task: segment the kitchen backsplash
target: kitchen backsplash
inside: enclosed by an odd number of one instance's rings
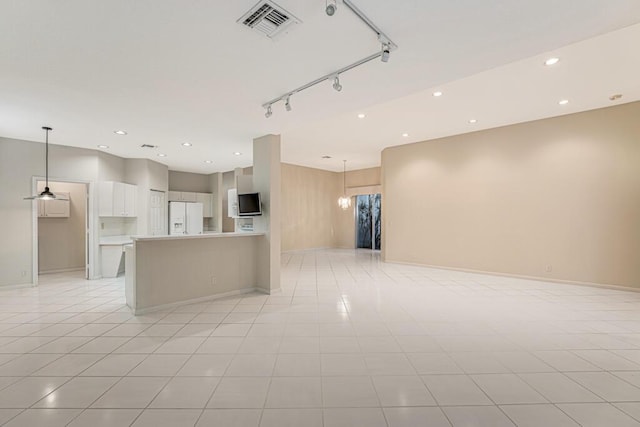
[[[132,235],[137,234],[137,218],[122,218],[100,217],[100,236],[104,237],[107,236]]]

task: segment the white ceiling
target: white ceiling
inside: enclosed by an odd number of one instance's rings
[[[266,120],[260,104],[380,49],[374,35],[341,4],[334,18],[324,15],[324,0],[278,0],[304,22],[275,42],[239,26],[235,21],[256,2],[252,0],[218,1],[190,0],[70,0],[62,2],[0,0],[0,136],[42,141],[41,125],[52,125],[51,143],[93,148],[102,143],[110,146],[108,152],[125,157],[148,157],[167,164],[171,169],[207,173],[251,165],[251,139],[269,133],[283,134],[283,161],[340,171],[342,158],[349,159],[349,169],[378,165],[382,147],[611,105],[609,94],[623,92],[621,103],[640,99],[640,56],[636,44],[640,37],[640,24],[614,33],[610,32],[640,22],[640,3],[636,0],[483,0],[407,0],[401,1],[355,0],[356,4],[399,45],[389,63],[373,62],[342,75],[343,92],[337,93],[326,83],[292,97],[293,112],[285,112],[281,104],[275,105],[273,118]],[[550,53],[562,57],[555,67],[542,67],[542,60]],[[148,152],[138,146],[145,143],[161,146]],[[430,96],[435,87],[446,93],[438,99]],[[116,128],[128,130],[128,136],[114,135]],[[571,102],[561,108],[556,102],[565,97]],[[472,116],[479,120],[473,127],[466,122]],[[356,119],[357,112],[366,112],[366,119]],[[193,148],[182,147],[181,142],[192,142]],[[320,160],[326,153],[335,159]]]

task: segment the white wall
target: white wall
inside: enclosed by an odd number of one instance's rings
[[[35,202],[22,200],[32,194],[33,177],[43,177],[45,170],[45,146],[41,143],[18,140],[0,137],[0,212],[0,220],[6,224],[12,224],[5,231],[0,249],[0,286],[34,283],[33,272],[33,219]],[[92,150],[50,144],[50,180],[79,180],[96,181],[101,174],[105,176],[116,176],[119,169],[118,165],[122,159]],[[97,243],[93,248],[97,253]]]
[[[0,248],[0,286],[27,284],[34,284],[33,269],[33,219],[35,202],[26,201],[22,199],[32,194],[33,177],[43,177],[45,172],[45,147],[43,143],[26,141],[0,137],[0,195],[0,221],[12,225],[5,230]],[[127,182],[127,175],[134,181],[140,181],[148,188],[168,191],[168,170],[166,166],[149,160],[128,160],[129,168],[125,159],[99,151],[50,144],[50,180],[95,182],[102,181],[114,181]],[[98,239],[98,235],[131,234],[136,228],[136,220],[100,219],[97,215],[97,195],[93,194],[93,199],[95,215],[92,226],[95,232],[89,248],[95,256],[95,271],[100,272]],[[148,192],[141,198],[143,202],[148,199]],[[54,131],[50,139],[56,139]]]

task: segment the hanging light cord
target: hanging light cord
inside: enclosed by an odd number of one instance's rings
[[[48,186],[48,164],[49,156],[48,139],[48,135],[51,128],[45,127],[42,128],[45,129],[46,133],[45,149],[46,153],[45,158],[45,178],[46,182],[45,187],[48,192],[49,187]]]

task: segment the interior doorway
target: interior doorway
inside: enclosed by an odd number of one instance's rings
[[[358,195],[356,197],[356,248],[360,248],[376,250],[380,250],[381,246],[381,194]]]
[[[166,212],[167,205],[165,201],[165,191],[150,190],[150,219],[149,228],[150,234],[154,236],[159,235],[167,235],[167,226],[168,222]]]
[[[89,209],[88,196],[89,192],[88,183],[59,181],[49,181],[49,185],[53,191],[61,199],[51,200],[35,200],[36,214],[35,232],[36,244],[34,245],[37,275],[56,273],[81,273],[84,278],[89,278],[89,261],[90,257],[89,232]],[[38,192],[43,191],[45,184],[44,180],[37,179],[36,188]]]

